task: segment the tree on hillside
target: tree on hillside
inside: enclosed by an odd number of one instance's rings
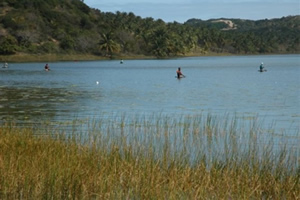
[[[105,51],[105,56],[112,57],[113,53],[118,52],[119,52],[120,48],[119,44],[114,40],[114,36],[113,32],[109,32],[107,33],[102,33],[102,37],[99,43],[99,46],[100,50]]]
[[[142,18],[131,12],[102,12],[97,9],[90,8],[80,0],[0,0],[0,54],[27,53],[31,54],[38,53],[77,53],[98,54],[110,57],[117,54],[135,54],[160,57],[165,57],[181,55],[188,53],[224,52],[240,54],[249,53],[300,53],[300,16],[290,16],[277,19],[252,21],[254,20],[227,19],[235,25],[236,29],[228,30],[222,30],[226,24],[213,22],[216,20],[202,20],[192,19],[183,24],[177,22],[167,23],[160,19],[156,20],[150,17]]]
[[[3,36],[0,37],[0,54],[7,55],[11,54],[15,54],[18,47],[17,44],[18,43],[16,39],[13,37],[9,35],[5,37]]]

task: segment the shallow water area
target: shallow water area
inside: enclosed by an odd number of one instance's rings
[[[209,114],[219,116],[230,115],[247,122],[255,119],[261,122],[263,131],[299,140],[300,103],[300,62],[299,55],[267,55],[265,56],[237,56],[215,57],[194,57],[159,60],[125,60],[122,64],[119,60],[103,61],[75,62],[54,62],[49,64],[51,70],[47,72],[43,70],[45,63],[9,63],[9,68],[0,69],[0,117],[1,123],[11,121],[30,126],[46,120],[59,123],[71,121],[75,119],[108,118],[113,115],[125,114],[129,116],[137,114],[141,116],[164,115],[175,118],[190,115]],[[186,78],[179,79],[175,78],[177,67],[181,67],[182,71]],[[266,72],[258,72],[260,62],[264,62]]]

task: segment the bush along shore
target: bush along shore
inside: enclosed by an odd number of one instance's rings
[[[175,119],[168,116],[140,116],[130,117],[122,115],[104,119],[75,120],[69,123],[56,124],[46,121],[43,125],[22,127],[12,123],[2,124],[0,128],[0,199],[300,199],[300,184],[299,147],[287,144],[281,141],[280,145],[273,133],[263,131],[256,119],[250,120],[249,124],[242,124],[237,117],[230,117],[218,118],[210,115],[184,116]],[[295,133],[295,140],[299,140],[299,133]]]

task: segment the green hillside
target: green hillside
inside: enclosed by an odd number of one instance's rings
[[[169,23],[151,18],[142,18],[132,13],[117,12],[113,13],[106,13],[99,10],[90,8],[81,0],[0,0],[0,56],[25,54],[26,55],[92,55],[110,58],[125,56],[143,56],[166,57],[188,55],[223,54],[300,53],[300,16],[289,16],[278,19],[251,21],[253,20],[229,19],[213,19],[204,21],[199,19],[191,19],[182,24],[177,22]]]

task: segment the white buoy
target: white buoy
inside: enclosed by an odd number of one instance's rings
[[[96,82],[97,86],[99,83],[97,80]]]

